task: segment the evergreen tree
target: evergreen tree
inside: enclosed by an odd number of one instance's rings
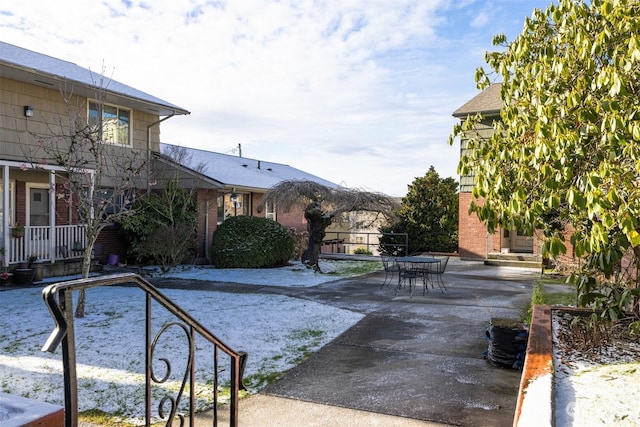
[[[423,177],[418,177],[408,187],[408,193],[403,199],[397,213],[398,221],[390,226],[381,227],[380,231],[384,233],[408,233],[408,253],[429,251],[444,252],[452,252],[458,249],[458,183],[452,178],[441,178],[432,165],[426,173]],[[382,243],[389,243],[393,240],[393,236],[383,236]]]

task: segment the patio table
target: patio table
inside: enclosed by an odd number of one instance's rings
[[[398,286],[396,290],[396,295],[404,283],[408,280],[410,294],[412,297],[413,293],[414,284],[418,278],[422,278],[424,288],[423,289],[423,294],[428,292],[428,285],[430,281],[429,275],[431,270],[431,266],[438,264],[442,261],[434,257],[416,256],[407,256],[403,257],[398,257],[394,258],[395,262],[400,266]]]

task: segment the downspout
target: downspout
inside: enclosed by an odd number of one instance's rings
[[[210,201],[208,198],[205,203],[205,253],[206,263],[210,262],[209,251],[209,219]]]
[[[11,256],[9,243],[10,243],[10,234],[9,228],[11,219],[15,222],[15,206],[13,209],[14,217],[9,219],[10,208],[9,191],[10,186],[9,177],[10,177],[8,165],[4,165],[3,170],[3,210],[4,208],[3,217],[3,256],[2,254],[3,267],[8,267],[10,256]]]
[[[147,193],[150,193],[150,179],[151,157],[151,127],[158,125],[164,121],[173,117],[176,115],[175,111],[170,114],[170,115],[156,121],[152,123],[147,126],[147,181]]]

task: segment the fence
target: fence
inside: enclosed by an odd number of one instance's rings
[[[369,252],[374,255],[378,255],[380,253],[379,249],[381,246],[406,253],[408,246],[408,235],[405,233],[380,233],[358,232],[334,232],[328,231],[325,236],[321,250],[324,253],[338,253],[353,254],[359,248]],[[382,236],[391,237],[392,243],[380,243]]]

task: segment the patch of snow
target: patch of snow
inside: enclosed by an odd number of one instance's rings
[[[628,426],[640,426],[640,407],[636,404],[640,399],[640,363],[637,359],[640,349],[640,343],[628,343],[620,348],[614,343],[604,349],[597,355],[597,359],[586,357],[561,344],[558,333],[567,321],[559,316],[553,316],[554,362],[555,366],[554,381],[555,405],[554,413],[556,426],[560,427],[605,425]]]
[[[552,422],[552,392],[553,374],[549,373],[532,379],[527,386],[525,395],[522,404],[518,427],[539,427],[556,425]],[[556,424],[559,426],[562,424]]]
[[[166,273],[161,273],[159,269],[154,267],[146,269],[145,273],[156,277],[200,280],[270,286],[309,287],[346,277],[341,271],[349,267],[363,263],[356,261],[342,261],[320,260],[319,265],[322,273],[316,272],[311,268],[297,261],[293,262],[287,266],[277,268],[255,269],[230,268],[218,269],[207,266],[183,266],[175,268]],[[382,269],[382,263],[379,268]]]
[[[304,355],[317,350],[363,318],[362,314],[301,299],[279,295],[167,289],[161,291],[234,350],[249,352],[245,378],[263,378],[271,374],[288,370],[297,364]],[[142,290],[126,287],[102,287],[87,289],[86,318],[75,320],[80,411],[93,408],[110,413],[119,413],[129,420],[143,417],[144,382],[145,300]],[[59,405],[64,405],[61,350],[53,354],[41,352],[41,348],[55,325],[43,303],[40,288],[24,288],[0,292],[0,381],[0,391]],[[285,286],[307,286],[337,279],[342,276],[315,273],[300,264],[279,269],[255,270],[190,268],[164,276],[180,278]],[[168,388],[175,391],[181,381],[177,374],[185,366],[179,356],[185,353],[187,338],[182,328],[172,327],[159,337],[154,361],[164,357],[170,360],[172,374],[169,380],[152,392],[158,401]],[[213,379],[213,346],[199,338],[195,341],[199,408],[204,409],[210,404]],[[154,304],[152,308],[154,332],[167,321],[174,320],[164,308]],[[221,351],[221,382],[228,378],[229,369]],[[155,374],[162,377],[167,371],[166,363],[154,363]],[[253,392],[265,385],[256,379]],[[325,271],[332,270],[330,264],[325,264]]]

